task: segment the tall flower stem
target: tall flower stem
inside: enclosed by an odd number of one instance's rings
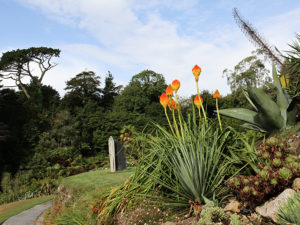
[[[219,112],[218,103],[218,98],[216,98],[216,106],[218,119],[219,125],[222,132],[222,126]]]
[[[181,113],[180,108],[177,96],[177,94],[175,91],[175,96],[177,107],[179,122],[180,122],[181,134],[184,142],[183,126],[182,128]]]
[[[170,96],[169,95],[169,99],[170,103],[169,101],[170,105],[170,108],[172,112],[174,127],[175,125],[175,129],[177,136],[180,136],[177,123],[175,115],[175,111],[172,107],[172,101]]]
[[[206,121],[207,121],[206,113],[205,112],[202,102],[200,98],[199,88],[198,81],[196,81],[197,87],[197,91],[198,97],[200,101],[201,106],[200,104],[200,106],[202,110],[205,122]]]
[[[171,124],[168,116],[166,106],[164,109],[166,118],[167,118],[170,128],[174,136],[176,136]]]

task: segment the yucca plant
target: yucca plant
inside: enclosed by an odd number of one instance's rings
[[[300,225],[300,191],[297,191],[294,195],[287,200],[279,209],[277,217],[278,222],[283,225],[289,224],[294,225]]]
[[[276,71],[275,65],[273,65],[273,84],[277,90],[277,101],[275,102],[262,90],[258,88],[249,86],[247,89],[247,92],[244,92],[250,104],[254,107],[254,111],[248,109],[240,108],[234,108],[218,110],[221,115],[241,120],[245,122],[242,126],[245,128],[255,130],[262,132],[271,132],[283,129],[290,125],[292,125],[296,123],[297,108],[296,97],[291,98],[287,93],[282,87]]]

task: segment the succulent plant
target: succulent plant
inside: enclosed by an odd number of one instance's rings
[[[292,163],[297,161],[297,156],[293,155],[289,155],[289,156],[285,158],[285,162],[288,164]]]
[[[276,151],[278,152],[275,152],[275,156],[278,158],[281,158],[282,157],[282,153],[280,151]]]
[[[258,192],[254,189],[253,191],[252,189],[252,194],[253,196],[257,196],[258,194]]]
[[[266,198],[279,193],[286,187],[290,185],[293,177],[300,175],[300,158],[288,151],[287,140],[281,138],[276,137],[270,138],[263,144],[258,147],[257,155],[262,159],[258,163],[256,176],[239,176],[231,178],[233,185],[236,181],[236,186],[231,185],[229,188],[240,200],[245,201],[254,206],[258,203],[262,203]]]
[[[249,186],[245,186],[242,190],[242,191],[244,194],[248,194],[250,191],[250,187]]]
[[[269,159],[270,158],[270,154],[268,152],[264,152],[262,155],[262,158],[265,159]]]
[[[277,186],[278,182],[274,177],[273,179],[271,179],[270,183],[275,186],[276,184]]]
[[[272,132],[276,130],[280,130],[296,123],[297,108],[296,99],[297,94],[291,99],[287,93],[282,87],[276,71],[275,65],[273,65],[273,83],[277,90],[277,102],[275,102],[262,90],[254,87],[248,86],[247,91],[248,92],[244,92],[247,99],[254,108],[256,110],[254,111],[248,109],[240,108],[235,108],[223,109],[219,110],[219,114],[241,120],[247,122],[241,126],[248,129],[256,130],[262,132]]]
[[[268,145],[272,147],[278,145],[279,141],[279,139],[275,137],[271,137],[270,139],[269,137],[267,144],[268,142]]]
[[[274,158],[272,161],[272,165],[276,167],[278,167],[282,165],[282,163],[280,159],[278,158]]]
[[[247,178],[243,179],[243,183],[244,185],[248,185],[250,181],[248,180],[250,179],[245,179]]]
[[[298,176],[300,175],[300,162],[295,162],[291,163],[291,168],[293,168],[293,169]]]
[[[284,144],[282,143],[280,143],[279,146],[281,149],[284,148]]]
[[[279,177],[284,180],[288,180],[292,178],[293,175],[291,170],[288,168],[284,167],[280,169],[279,172]]]
[[[261,178],[266,181],[269,179],[269,172],[266,170],[261,170],[258,174],[260,178]]]

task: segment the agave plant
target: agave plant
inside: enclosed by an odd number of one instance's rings
[[[273,65],[273,84],[276,88],[277,92],[277,101],[275,102],[262,90],[258,88],[254,87],[248,86],[247,91],[244,92],[247,99],[253,107],[254,111],[248,109],[240,108],[232,108],[219,110],[219,113],[224,116],[226,116],[244,121],[245,123],[242,125],[244,128],[256,130],[262,132],[270,132],[283,129],[290,125],[292,125],[296,123],[297,108],[296,97],[291,98],[287,93],[282,87],[278,76],[276,70],[275,65]]]

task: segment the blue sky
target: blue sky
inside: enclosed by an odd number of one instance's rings
[[[179,93],[183,96],[188,96],[195,92],[195,86],[191,71],[192,67],[196,64],[203,68],[200,80],[200,88],[212,91],[219,89],[222,94],[230,92],[222,73],[225,68],[231,69],[242,59],[250,54],[255,48],[238,28],[232,16],[232,8],[237,7],[244,18],[250,21],[270,44],[276,46],[281,50],[288,50],[288,46],[295,38],[295,33],[300,31],[300,0],[213,0],[209,1],[199,0],[150,0],[146,1],[138,0],[0,0],[0,25],[2,29],[0,45],[0,53],[13,49],[37,46],[44,46],[62,49],[61,57],[56,60],[58,66],[49,71],[43,83],[51,85],[63,94],[66,80],[85,70],[92,70],[102,77],[102,82],[109,69],[113,75],[117,84],[127,85],[131,77],[145,69],[150,69],[164,75],[168,84],[174,79],[179,79],[183,85]]]

